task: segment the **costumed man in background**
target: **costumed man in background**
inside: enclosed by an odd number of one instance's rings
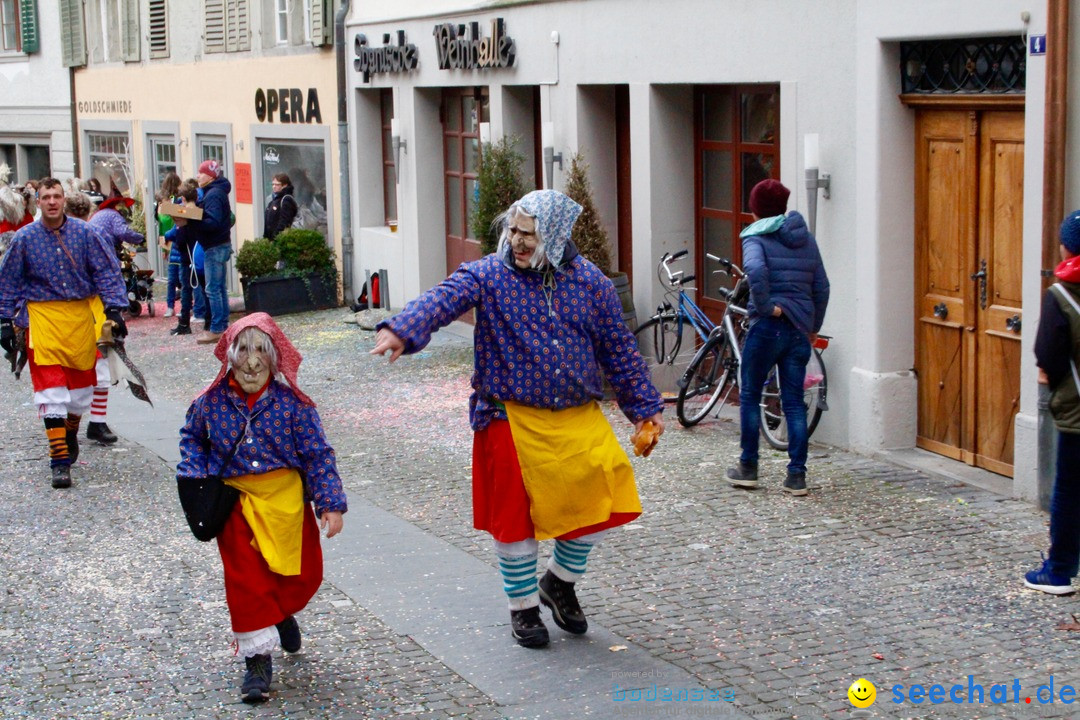
[[[107,425],[107,414],[109,389],[112,384],[108,361],[99,351],[95,369],[97,381],[94,387],[90,411],[90,418],[87,424],[86,437],[103,445],[111,445],[116,443],[118,438]],[[68,189],[65,201],[65,213],[68,217],[86,221],[91,217],[93,203],[89,195],[81,191]],[[95,316],[95,337],[100,337],[102,328],[106,319],[100,298],[94,298],[91,302]],[[69,186],[79,184],[77,180],[73,182],[69,181]]]
[[[550,639],[539,613],[540,601],[550,608],[557,626],[575,635],[587,632],[587,621],[576,596],[575,583],[584,575],[588,555],[607,529],[632,521],[642,512],[630,463],[596,401],[603,398],[603,373],[614,389],[619,407],[640,432],[648,421],[658,437],[662,430],[663,401],[623,319],[621,304],[613,284],[594,264],[579,255],[570,235],[582,207],[565,195],[551,189],[527,193],[500,217],[501,237],[496,253],[460,266],[449,278],[407,305],[403,312],[380,325],[373,354],[391,353],[390,360],[424,349],[434,332],[470,309],[476,308],[474,391],[470,400],[470,420],[473,430],[473,525],[492,534],[510,610],[512,636],[522,647],[546,646]],[[545,576],[537,583],[538,539],[557,540]]]
[[[122,338],[127,332],[121,311],[128,304],[115,250],[85,222],[64,215],[65,194],[60,181],[50,177],[41,182],[39,200],[42,218],[18,231],[0,266],[0,345],[9,352],[16,342],[13,320],[24,301],[28,321],[27,344],[34,396],[48,436],[52,486],[63,489],[71,485],[70,466],[78,453],[77,435],[83,414],[89,409],[96,380],[97,338],[93,302],[98,297],[104,305],[106,318],[116,324],[114,332]]]
[[[272,675],[271,652],[278,643],[287,653],[299,652],[302,637],[294,614],[303,609],[321,585],[323,569],[319,530],[311,502],[329,539],[341,531],[347,504],[333,449],[327,442],[314,402],[299,389],[296,377],[302,357],[267,313],[253,313],[230,326],[216,345],[215,355],[222,364],[217,377],[190,406],[180,437],[181,460],[177,468],[178,479],[201,479],[216,475],[241,493],[217,539],[224,570],[225,591],[238,653],[245,658],[246,671],[241,689],[243,702],[254,703],[267,701]]]

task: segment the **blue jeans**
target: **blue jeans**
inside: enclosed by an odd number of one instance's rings
[[[227,264],[233,251],[231,245],[227,243],[204,250],[204,269],[206,280],[206,291],[211,317],[209,330],[214,333],[223,333],[227,327],[229,311],[228,304],[226,270]]]
[[[1050,571],[1070,578],[1076,576],[1080,565],[1080,434],[1058,432],[1057,437],[1058,442],[1055,480],[1050,505],[1050,546],[1048,557]]]
[[[205,321],[209,321],[208,308],[208,303],[206,293],[206,283],[204,271],[195,270],[195,278],[193,281],[192,294],[193,292],[192,313],[194,317]]]
[[[181,287],[180,275],[181,267],[179,263],[170,263],[168,265],[167,284],[166,303],[169,310],[173,309],[177,298],[177,289]]]
[[[806,365],[810,358],[811,348],[808,337],[783,318],[761,318],[749,328],[743,351],[740,374],[741,463],[756,467],[759,457],[760,423],[760,404],[763,387],[773,365],[779,366],[781,403],[787,425],[789,445],[788,473],[805,473],[808,448],[808,438],[803,385]]]

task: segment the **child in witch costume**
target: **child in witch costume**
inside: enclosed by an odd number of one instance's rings
[[[240,491],[240,498],[217,540],[224,568],[226,598],[238,652],[245,658],[246,671],[241,690],[243,702],[253,703],[267,700],[272,674],[271,650],[279,643],[286,652],[298,652],[301,644],[300,628],[293,615],[305,607],[321,584],[323,572],[319,527],[332,537],[341,531],[347,506],[332,447],[327,443],[314,402],[298,389],[296,374],[303,358],[266,313],[254,313],[231,325],[216,346],[215,355],[223,363],[216,380],[192,403],[180,435],[181,460],[177,472],[179,478],[204,478],[215,474]]]
[[[630,464],[597,403],[603,397],[602,372],[614,389],[621,410],[640,432],[651,421],[657,437],[662,430],[663,399],[653,386],[632,334],[622,321],[622,308],[613,284],[595,265],[579,255],[569,236],[582,207],[558,191],[545,190],[528,193],[501,216],[501,238],[495,254],[462,265],[449,278],[407,305],[403,312],[380,325],[373,354],[391,353],[390,360],[423,349],[434,332],[470,309],[476,308],[474,392],[470,400],[470,419],[473,430],[473,493],[474,527],[491,532],[510,607],[512,636],[524,647],[545,647],[550,638],[538,612],[541,601],[552,610],[555,623],[568,633],[585,634],[588,624],[576,597],[575,584],[584,574],[588,555],[607,529],[632,521],[642,513]],[[557,540],[546,574],[537,582],[538,539]]]

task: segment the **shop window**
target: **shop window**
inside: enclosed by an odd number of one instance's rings
[[[10,180],[15,183],[22,184],[31,179],[35,180],[51,176],[50,147],[46,144],[30,144],[20,141],[0,142],[0,165],[7,164],[11,171]]]
[[[700,278],[699,301],[706,310],[718,313],[723,308],[718,289],[729,285],[727,276],[712,274],[715,269],[704,258],[706,253],[730,259],[741,266],[741,244],[738,235],[753,219],[748,205],[750,191],[757,182],[767,178],[779,178],[779,87],[775,85],[700,86],[695,92],[695,158],[697,277]]]
[[[261,203],[264,208],[272,194],[271,183],[274,175],[283,172],[288,175],[293,188],[299,211],[293,226],[317,230],[326,237],[328,232],[325,144],[320,141],[274,141],[264,140],[259,142],[259,160],[261,164]]]
[[[393,108],[393,94],[391,89],[380,89],[381,121],[382,171],[385,223],[398,220],[397,203],[397,189],[391,141],[391,121],[394,115]]]
[[[250,33],[248,0],[205,0],[204,13],[204,46],[207,53],[246,51],[250,49]]]
[[[91,177],[96,178],[101,184],[103,193],[107,196],[114,190],[129,196],[132,189],[131,177],[130,139],[127,133],[105,132],[87,132],[86,137]]]

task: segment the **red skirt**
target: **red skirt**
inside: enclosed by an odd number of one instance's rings
[[[473,460],[472,468],[474,527],[490,533],[496,541],[510,543],[535,537],[535,533],[530,513],[530,504],[522,476],[509,422],[505,420],[493,420],[487,428],[474,433]],[[569,540],[630,522],[638,517],[640,513],[612,513],[606,521],[578,529],[562,535],[558,539]]]
[[[296,576],[282,576],[270,570],[264,558],[251,544],[254,535],[242,515],[241,506],[238,501],[218,538],[218,547],[223,562],[226,597],[234,633],[249,632],[269,627],[302,610],[318,590],[323,578],[323,564],[318,526],[310,504],[305,503],[300,574]]]
[[[38,365],[35,361],[34,349],[28,347],[27,354],[27,362],[34,391],[39,392],[52,387],[65,387],[71,390],[95,386],[97,382],[97,376],[96,367],[83,371],[60,365]]]

